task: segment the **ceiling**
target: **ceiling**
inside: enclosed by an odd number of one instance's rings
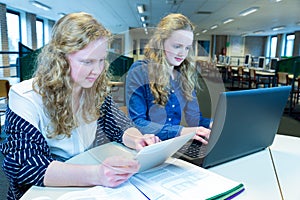
[[[196,33],[206,35],[273,35],[281,33],[291,33],[300,30],[300,0],[284,0],[277,2],[274,0],[85,0],[81,1],[77,0],[38,0],[38,1],[52,8],[48,11],[43,10],[32,5],[29,0],[0,0],[0,2],[6,4],[8,8],[14,8],[37,14],[37,17],[44,17],[57,21],[60,17],[59,13],[66,13],[83,11],[90,13],[96,17],[103,25],[114,33],[121,33],[133,28],[142,28],[142,23],[136,7],[137,4],[143,4],[146,12],[143,14],[146,18],[147,27],[154,27],[162,17],[171,12],[179,12],[189,17],[196,26]],[[251,7],[258,7],[257,12],[251,14],[243,17],[238,15],[240,12]],[[285,26],[283,30],[274,31],[271,29],[278,26]],[[222,22],[230,17],[235,21],[225,24]],[[214,25],[219,25],[216,29],[209,29]],[[206,29],[206,33],[201,32]],[[254,32],[259,31],[259,33]]]

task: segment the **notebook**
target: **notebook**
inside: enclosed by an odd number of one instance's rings
[[[266,148],[271,145],[277,132],[284,109],[287,103],[288,97],[291,90],[291,86],[283,86],[281,87],[265,88],[225,92],[221,93],[218,102],[214,117],[214,121],[209,140],[208,145],[203,145],[199,142],[194,141],[190,141],[183,146],[173,157],[178,157],[189,162],[205,168],[211,167],[257,152]]]

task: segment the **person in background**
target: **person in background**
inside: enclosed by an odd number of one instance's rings
[[[197,81],[197,71],[190,55],[193,43],[193,35],[194,26],[186,16],[176,13],[171,13],[163,18],[159,23],[153,35],[144,49],[144,60],[139,60],[133,63],[127,75],[126,82],[126,105],[128,110],[128,114],[135,124],[138,129],[143,133],[152,133],[158,136],[162,140],[164,140],[189,133],[193,131],[197,133],[193,138],[206,144],[210,134],[210,128],[213,120],[203,117],[200,111],[196,95]],[[184,115],[187,127],[180,125]]]
[[[100,23],[89,14],[80,12],[69,14],[58,20],[53,28],[51,41],[43,47],[42,52],[38,55],[37,69],[32,79],[13,85],[9,93],[9,107],[6,112],[5,131],[8,138],[1,144],[0,149],[4,156],[3,169],[9,180],[10,186],[7,199],[19,199],[32,185],[43,186],[90,186],[99,185],[111,187],[116,187],[125,181],[138,171],[140,165],[137,161],[116,156],[108,158],[97,165],[89,165],[69,164],[64,161],[89,149],[109,141],[114,141],[122,143],[128,147],[139,150],[145,146],[158,142],[159,138],[151,134],[142,135],[134,126],[132,122],[116,105],[109,95],[108,83],[109,77],[107,73],[109,65],[105,62],[109,41],[112,35]]]

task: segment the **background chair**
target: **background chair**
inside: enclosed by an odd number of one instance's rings
[[[1,79],[0,82],[0,135],[2,139],[2,118],[5,118],[5,114],[8,103],[8,94],[10,86],[10,84],[8,80],[5,80]]]
[[[295,82],[293,93],[293,107],[297,106],[295,105],[299,103],[300,93],[300,76],[298,76]]]
[[[289,85],[289,81],[288,72],[277,72],[276,78],[277,86],[282,86]]]
[[[249,84],[249,76],[244,72],[244,68],[245,67],[239,66],[237,70],[237,74],[238,88],[244,88],[244,84]]]
[[[269,85],[269,79],[264,77],[258,77],[256,74],[256,70],[252,68],[250,68],[249,71],[249,88],[258,88],[259,85],[261,85],[265,87],[265,85]]]

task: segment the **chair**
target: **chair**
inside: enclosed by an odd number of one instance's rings
[[[286,72],[277,72],[276,78],[277,86],[282,86],[289,85],[289,80],[288,73]]]
[[[265,77],[261,77],[257,76],[256,71],[254,68],[250,68],[249,71],[249,88],[258,88],[259,85],[263,85],[265,87],[266,85],[270,85],[269,79]]]
[[[233,67],[229,65],[229,66],[226,67],[227,80],[230,81],[231,81],[231,87],[232,89],[234,85],[234,81],[238,80],[237,79],[237,73],[234,72],[232,68]]]
[[[244,88],[243,86],[246,82],[246,85],[249,81],[249,78],[247,74],[245,74],[244,69],[244,67],[240,66],[239,66],[237,70],[237,74],[238,88]]]
[[[295,107],[297,103],[298,104],[299,103],[300,95],[300,76],[299,76],[294,80],[296,80],[294,85],[293,96],[293,107]]]
[[[8,104],[8,94],[10,86],[10,84],[8,80],[5,80],[1,79],[0,82],[0,135],[2,135],[1,132],[2,134],[1,125],[2,127],[2,122],[1,118],[4,116],[5,116],[6,109]]]

